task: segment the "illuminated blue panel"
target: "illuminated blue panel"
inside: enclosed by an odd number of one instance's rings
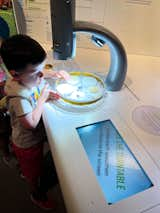
[[[112,204],[140,192],[145,190],[153,186],[152,182],[150,180],[137,160],[121,136],[110,120],[108,120],[77,128],[78,133],[92,167],[103,192],[105,197],[108,204]]]

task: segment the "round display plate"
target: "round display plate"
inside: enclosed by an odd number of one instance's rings
[[[70,79],[66,81],[67,80],[61,79],[57,80],[56,83],[55,88],[57,92],[63,100],[63,101],[67,102],[71,104],[80,105],[84,105],[91,104],[96,102],[102,98],[105,92],[105,89],[103,81],[96,75],[91,73],[85,72],[70,72]]]

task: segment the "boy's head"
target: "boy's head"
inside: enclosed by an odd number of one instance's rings
[[[39,43],[30,37],[25,35],[15,35],[11,37],[2,42],[2,44],[0,50],[0,54],[3,60],[3,61],[7,68],[10,72],[13,77],[15,77],[24,83],[30,83],[35,84],[36,78],[41,77],[42,75],[41,71],[43,70],[44,62],[46,57],[46,53],[45,51]]]

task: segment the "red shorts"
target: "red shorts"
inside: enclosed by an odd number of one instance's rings
[[[17,158],[18,162],[19,162],[22,173],[29,182],[34,183],[32,182],[37,182],[39,178],[42,173],[43,153],[43,144],[41,143],[34,146],[30,148],[23,148],[17,147],[14,143],[13,145],[13,149]]]

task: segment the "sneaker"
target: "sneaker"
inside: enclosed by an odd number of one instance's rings
[[[36,200],[33,196],[32,194],[30,197],[30,198],[33,203],[37,206],[44,210],[50,210],[55,209],[55,203],[54,205],[53,201],[49,200],[50,199],[46,200],[41,200],[43,201],[39,200]]]

